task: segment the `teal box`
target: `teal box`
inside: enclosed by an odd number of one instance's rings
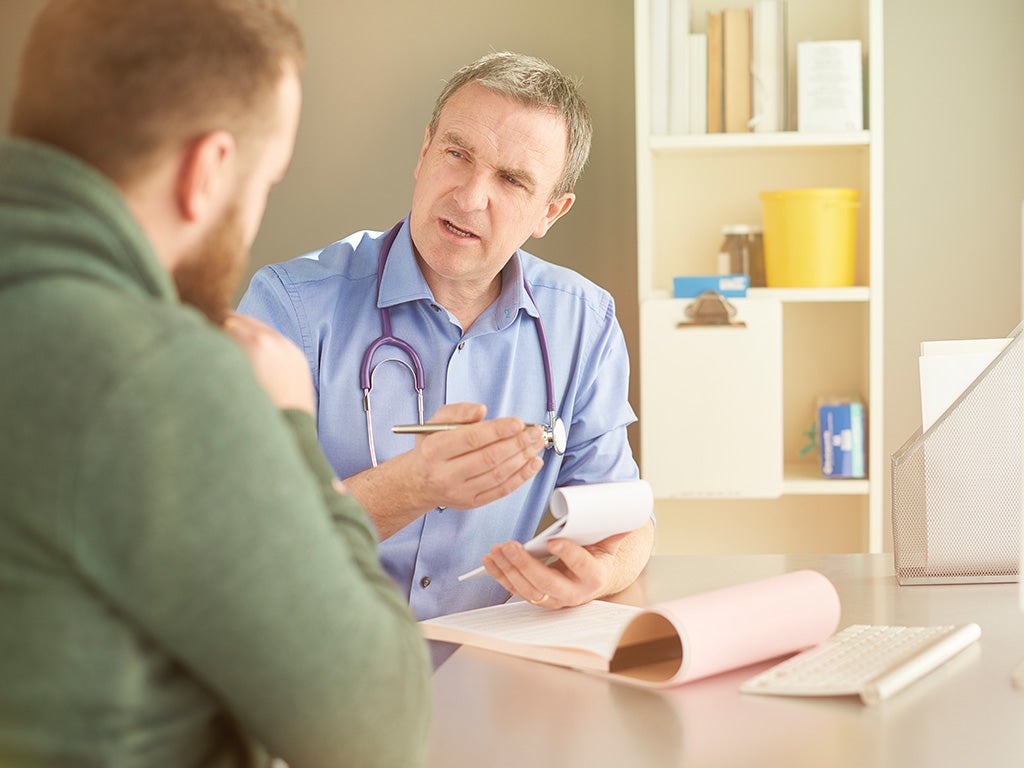
[[[741,298],[746,296],[749,285],[749,276],[745,274],[730,274],[726,275],[681,276],[673,278],[674,298],[693,298],[708,290],[714,291],[725,297]]]
[[[860,401],[855,399],[831,399],[819,401],[818,414],[822,476],[829,478],[865,478],[865,446],[864,439],[865,431],[864,408]]]

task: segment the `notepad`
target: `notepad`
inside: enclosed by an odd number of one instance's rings
[[[645,525],[653,513],[653,494],[650,484],[643,480],[607,483],[598,483],[556,488],[551,497],[549,510],[556,521],[524,545],[526,551],[538,559],[549,557],[547,541],[554,538],[564,538],[582,546],[593,544],[615,535],[635,530]],[[457,577],[461,581],[483,575],[485,570],[482,566]]]

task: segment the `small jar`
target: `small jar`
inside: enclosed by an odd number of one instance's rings
[[[758,227],[746,225],[727,225],[722,227],[723,240],[719,254],[719,273],[724,274],[748,274],[750,287],[762,287],[766,286],[762,230]]]

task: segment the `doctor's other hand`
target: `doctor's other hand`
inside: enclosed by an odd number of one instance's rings
[[[539,455],[544,449],[542,430],[536,426],[527,427],[518,417],[505,417],[484,421],[486,406],[475,403],[457,403],[443,405],[428,422],[465,424],[459,429],[431,434],[418,438],[416,447],[405,456],[410,462],[410,471],[421,480],[423,497],[431,500],[433,505],[462,509],[479,507],[506,496],[535,475],[544,465]]]
[[[267,325],[251,317],[229,312],[221,323],[223,331],[242,347],[250,362],[257,380],[277,407],[283,410],[287,409],[302,410],[312,414],[314,409],[314,392],[308,365],[302,352],[295,344]]]
[[[549,565],[529,554],[520,542],[511,541],[496,545],[483,558],[483,564],[487,572],[512,594],[534,604],[553,609],[580,605],[613,592],[612,586],[616,572],[616,555],[620,544],[629,534],[625,533],[613,536],[591,545],[582,546],[566,539],[553,539],[548,542],[548,551],[559,559]]]

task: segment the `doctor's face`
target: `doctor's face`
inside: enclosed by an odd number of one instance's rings
[[[575,197],[571,192],[554,199],[550,198],[566,162],[567,131],[563,117],[551,111],[531,108],[474,82],[456,90],[442,110],[434,137],[427,131],[415,171],[416,182],[410,221],[412,236],[422,270],[431,288],[441,300],[449,292],[482,294],[499,290],[498,275],[513,253],[530,237],[541,237],[571,206]]]

